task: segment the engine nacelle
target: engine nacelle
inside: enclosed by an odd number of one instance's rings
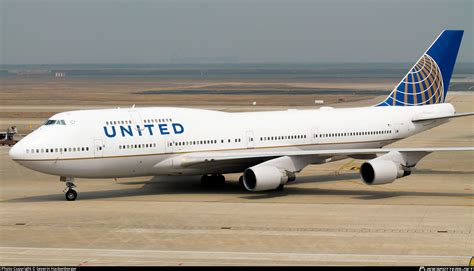
[[[363,182],[369,185],[375,185],[391,183],[397,179],[411,174],[410,168],[402,166],[404,159],[402,155],[398,152],[394,152],[381,156],[377,158],[363,163],[360,169],[361,179],[362,177]]]
[[[248,168],[244,171],[243,178],[243,182],[246,189],[250,191],[261,191],[272,190],[278,188],[281,184],[285,184],[294,180],[296,175],[292,174],[289,174],[281,170],[276,167],[270,166],[256,166]]]

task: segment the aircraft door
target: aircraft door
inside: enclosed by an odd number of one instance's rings
[[[393,133],[395,137],[399,137],[401,136],[403,127],[401,126],[404,124],[400,123],[394,123],[392,126]]]
[[[165,143],[165,153],[173,153],[174,149],[174,145],[175,143],[173,142],[173,138],[169,135],[167,136],[165,136],[164,145]]]
[[[319,136],[320,138],[319,132],[319,128],[317,127],[312,127],[310,135],[311,139],[311,144],[318,144],[319,142]]]
[[[97,140],[94,140],[94,157],[101,157],[103,156],[103,152],[104,146],[103,141],[99,139],[95,139]]]
[[[253,131],[252,131],[248,130],[250,131],[246,131],[246,140],[247,148],[254,148],[254,138]]]
[[[132,121],[132,125],[133,129],[134,130],[138,131],[139,130],[143,131],[145,128],[142,124],[142,119],[139,113],[135,110],[130,110],[129,113],[131,117]],[[141,128],[138,128],[139,127]]]

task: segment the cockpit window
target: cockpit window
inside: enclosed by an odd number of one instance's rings
[[[44,125],[66,125],[65,121],[63,120],[56,120],[50,119],[46,121]]]

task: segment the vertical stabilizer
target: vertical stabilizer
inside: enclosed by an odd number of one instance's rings
[[[463,30],[444,30],[399,83],[386,99],[376,106],[415,106],[431,104],[444,103],[451,77],[463,34]]]

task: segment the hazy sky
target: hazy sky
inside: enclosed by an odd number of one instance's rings
[[[252,1],[238,0],[205,1],[201,0],[146,1],[30,0],[0,0],[0,64],[111,63],[169,63],[173,55],[184,57],[237,57],[242,63],[280,62],[414,62],[439,33],[444,28],[465,30],[458,61],[474,62],[473,0],[379,1],[272,1],[256,0]]]

